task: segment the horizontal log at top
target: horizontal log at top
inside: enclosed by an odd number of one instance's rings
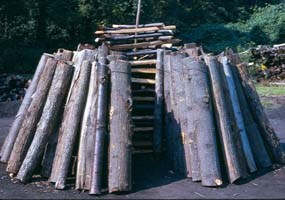
[[[149,27],[159,27],[164,26],[164,23],[152,23],[148,24],[142,24],[138,26],[138,28]],[[112,27],[115,28],[137,28],[136,25],[123,25],[113,24]]]
[[[164,41],[160,40],[148,42],[144,42],[133,44],[128,44],[114,45],[109,48],[112,50],[125,50],[137,48],[144,48],[152,46],[156,47],[157,46],[170,43],[172,44],[176,44],[182,41],[178,39],[171,39],[173,40],[168,40]]]
[[[136,101],[153,101],[156,99],[153,97],[133,97],[133,100]]]
[[[137,127],[133,129],[134,132],[138,132],[147,131],[152,131],[155,129],[152,127]]]
[[[103,34],[123,34],[136,33],[140,33],[150,31],[168,30],[175,30],[176,28],[176,26],[175,25],[171,25],[172,26],[155,27],[136,28],[127,29],[113,30],[99,31],[97,31],[94,33],[98,35]]]
[[[142,51],[131,52],[127,52],[126,55],[127,56],[131,57],[134,56],[144,55],[155,54],[157,53],[157,50],[140,50]]]
[[[157,70],[154,68],[135,68],[131,70],[133,74],[134,73],[142,73],[155,74]]]
[[[133,115],[132,120],[152,120],[155,118],[152,116],[134,116]]]
[[[129,61],[129,64],[132,66],[148,65],[155,65],[156,63],[156,59],[150,59],[148,60],[141,60]]]

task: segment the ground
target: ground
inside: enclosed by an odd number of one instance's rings
[[[203,198],[215,198],[219,199],[224,198],[228,199],[233,198],[285,198],[285,167],[277,166],[271,170],[269,169],[261,171],[253,175],[250,179],[241,181],[240,183],[231,185],[227,184],[220,188],[210,188],[202,187],[200,183],[195,183],[188,179],[185,179],[173,173],[166,161],[158,161],[150,157],[141,156],[134,159],[134,190],[132,193],[120,195],[103,195],[99,198],[114,198],[125,199],[132,198],[136,199],[147,198],[165,199],[176,198],[192,199]],[[54,190],[52,185],[42,180],[25,185],[11,181],[9,177],[6,173],[4,164],[0,164],[0,198],[17,198],[22,199],[27,198],[29,199],[34,198],[45,199],[43,198],[65,199],[77,199],[98,198],[72,189],[73,185],[70,185],[69,190],[61,191]],[[260,93],[263,95],[261,99],[270,120],[280,139],[282,144],[285,144],[285,96],[272,94],[266,90],[266,94]],[[5,114],[0,120],[0,146],[1,146],[11,124],[14,119],[9,114]]]

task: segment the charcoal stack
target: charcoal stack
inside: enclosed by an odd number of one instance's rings
[[[36,174],[48,179],[59,190],[67,188],[70,180],[75,179],[75,188],[96,196],[105,191],[112,193],[128,192],[132,190],[132,162],[133,154],[144,153],[148,156],[166,154],[176,173],[181,173],[204,186],[217,187],[227,182],[234,183],[238,180],[246,177],[260,169],[270,167],[275,163],[283,164],[285,160],[279,141],[263,109],[253,83],[244,64],[240,63],[238,55],[228,51],[218,56],[211,56],[204,53],[202,49],[194,44],[187,44],[183,47],[173,46],[180,41],[174,38],[175,26],[166,26],[162,22],[136,26],[130,25],[113,25],[113,27],[99,27],[96,49],[93,45],[79,45],[76,52],[62,49],[53,54],[45,54],[41,57],[35,74],[32,80],[0,153],[2,163],[8,163],[6,171],[13,177],[24,183],[28,182]]]

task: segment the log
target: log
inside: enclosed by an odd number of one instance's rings
[[[241,141],[242,147],[247,164],[250,171],[251,172],[255,172],[257,169],[249,141],[247,135],[246,129],[244,123],[240,106],[238,99],[238,95],[236,91],[236,85],[235,85],[230,64],[228,62],[228,58],[226,57],[221,57],[221,59],[226,79],[226,82],[229,89],[230,98],[231,100],[231,104],[233,108],[235,121],[238,129]]]
[[[154,120],[154,117],[152,116],[134,116],[133,115],[132,120]]]
[[[236,66],[232,66],[232,71],[237,91],[238,96],[243,118],[244,120],[246,129],[254,157],[258,168],[264,168],[272,166],[272,163],[264,145],[263,140],[259,131],[257,125],[253,119],[252,115],[250,111],[249,106],[242,88],[241,81],[239,78],[238,70]]]
[[[134,68],[130,71],[133,73],[141,73],[152,74],[156,74],[157,70],[154,68]]]
[[[253,82],[251,79],[248,71],[245,64],[238,64],[237,67],[239,71],[239,75],[242,81],[242,84],[243,88],[247,101],[248,102],[250,106],[250,110],[256,123],[257,123],[259,130],[261,134],[267,150],[269,153],[271,158],[274,162],[281,163],[285,163],[285,156],[283,152],[278,138],[264,111],[257,92]]]
[[[137,33],[141,33],[151,31],[168,30],[175,30],[176,28],[176,26],[172,25],[171,26],[155,27],[151,27],[135,28],[125,29],[113,30],[97,31],[95,33],[96,35],[105,34],[126,34]]]
[[[97,62],[93,62],[90,76],[90,80],[87,99],[81,124],[80,137],[78,156],[77,170],[76,177],[76,190],[90,190],[91,186],[92,167],[93,163],[93,157],[95,141],[96,133],[95,135],[96,127],[96,119],[97,107],[98,95],[97,72],[97,68],[98,64]]]
[[[136,101],[147,101],[154,102],[155,101],[155,97],[133,97],[133,100]]]
[[[102,187],[103,167],[105,154],[108,152],[104,152],[104,146],[106,138],[107,124],[106,118],[107,116],[107,112],[108,100],[107,102],[108,92],[109,78],[108,74],[109,70],[107,66],[107,60],[108,50],[107,46],[103,45],[99,47],[98,62],[98,73],[97,77],[98,87],[98,99],[96,119],[96,128],[95,132],[96,138],[95,143],[93,147],[93,163],[92,176],[90,194],[101,194]]]
[[[72,153],[80,123],[83,112],[84,106],[86,99],[89,82],[90,77],[91,67],[90,61],[84,61],[81,66],[78,78],[75,81],[71,92],[70,97],[64,111],[64,115],[63,119],[59,133],[59,137],[54,160],[52,168],[52,172],[49,181],[55,183],[55,189],[64,189],[66,185],[66,180],[71,159]]]
[[[30,146],[26,156],[17,175],[17,179],[18,179],[22,182],[27,182],[31,178],[34,171],[36,167],[41,161],[40,156],[43,155],[45,147],[48,141],[49,137],[53,132],[56,123],[59,119],[61,110],[60,108],[63,104],[69,88],[73,73],[73,67],[64,63],[64,62],[59,61],[56,69],[48,95],[43,111],[42,115],[38,123],[36,131],[32,142]],[[70,57],[72,56],[72,52],[70,51]]]
[[[139,60],[129,61],[129,63],[131,66],[135,66],[148,65],[156,65],[157,61],[156,59],[151,59],[147,60]]]
[[[139,50],[141,51],[132,52],[128,52],[127,51],[126,56],[130,57],[135,56],[145,55],[156,54],[157,52],[157,50]]]
[[[207,63],[210,75],[212,92],[214,104],[215,114],[216,119],[221,142],[228,176],[230,183],[234,182],[243,176],[242,165],[240,162],[238,154],[234,136],[232,133],[231,120],[229,108],[226,94],[228,91],[224,84],[225,80],[224,75],[221,70],[222,70],[216,58],[212,56],[205,56],[206,63]]]
[[[137,78],[133,78],[131,79],[132,83],[137,83],[146,84],[155,85],[155,80],[151,79]]]
[[[32,100],[32,96],[35,92],[39,81],[47,61],[47,60],[50,56],[46,54],[43,54],[39,62],[35,73],[27,91],[26,92],[25,96],[13,123],[1,149],[1,158],[0,162],[7,163],[9,158],[21,126],[25,118],[25,115],[27,111]]]
[[[144,24],[138,25],[138,28],[147,27],[159,27],[164,26],[164,23],[152,23],[148,24]],[[112,27],[115,28],[137,28],[136,25],[121,25],[113,24]]]
[[[169,43],[176,44],[180,42],[182,40],[177,39],[174,39],[165,41],[159,40],[147,42],[143,42],[134,44],[126,44],[114,45],[109,48],[112,50],[118,51],[122,50],[125,50],[143,48],[154,46],[154,47]]]
[[[107,39],[109,41],[113,41],[130,40],[138,39],[153,38],[158,38],[162,36],[169,36],[173,35],[167,32],[165,33],[152,33],[148,34],[132,35],[119,35],[105,34],[103,38],[96,38],[95,41],[97,42]]]
[[[174,140],[176,143],[177,153],[176,157],[178,157],[178,168],[180,172],[186,175],[186,177],[191,177],[191,170],[190,153],[187,145],[185,145],[185,137],[187,130],[187,119],[185,109],[186,100],[185,95],[185,90],[183,81],[180,80],[183,75],[183,66],[181,62],[185,55],[180,53],[173,53],[172,58],[172,62],[170,66],[171,78],[169,81],[171,82],[170,86],[171,90],[171,98],[172,100],[171,105],[173,110],[174,116],[174,124],[175,124],[173,132],[174,136]]]
[[[41,116],[42,112],[49,90],[53,77],[57,63],[57,61],[52,58],[49,58],[43,71],[36,90],[32,97],[32,100],[26,112],[23,123],[20,129],[12,151],[9,159],[6,171],[13,174],[17,173],[20,167],[30,145],[32,141],[36,128],[38,122]]]
[[[110,137],[109,160],[109,168],[108,187],[110,193],[119,192],[130,191],[132,188],[132,154],[131,150],[132,144],[131,138],[133,133],[131,126],[132,122],[131,115],[132,106],[131,89],[131,69],[127,61],[119,60],[117,56],[115,56],[110,60],[111,78],[111,91],[110,122]]]
[[[214,117],[212,105],[212,100],[211,96],[210,85],[208,77],[208,71],[206,65],[200,61],[200,62],[190,57],[184,59],[183,63],[188,66],[190,82],[190,86],[191,96],[190,104],[191,112],[193,113],[191,122],[193,122],[192,126],[194,127],[194,133],[197,137],[197,145],[198,155],[200,166],[200,174],[203,186],[218,186],[222,185],[222,178],[220,168],[220,164],[217,144],[216,135],[216,130]],[[182,108],[181,112],[186,112]]]

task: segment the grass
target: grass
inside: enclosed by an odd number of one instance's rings
[[[273,96],[271,95],[278,96],[285,96],[285,86],[270,86],[258,84],[256,86],[257,91],[260,96]]]

